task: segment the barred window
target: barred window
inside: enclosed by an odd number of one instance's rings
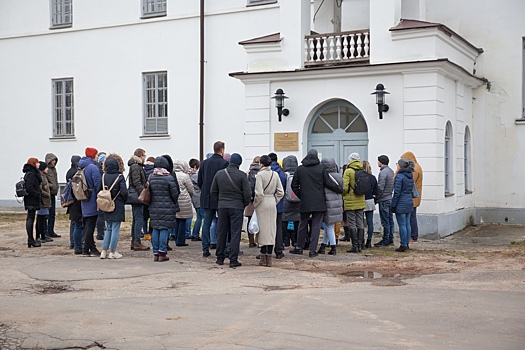
[[[72,18],[73,14],[72,7],[72,0],[51,0],[51,27],[68,27],[72,25]]]
[[[67,78],[63,79],[59,79],[53,80],[53,137],[70,137],[74,136],[74,114],[73,91],[73,78]]]
[[[148,17],[165,16],[167,13],[167,9],[166,0],[142,0],[142,16],[144,17]]]
[[[168,109],[167,86],[167,72],[143,73],[144,99],[144,134],[150,135],[152,134],[168,134]]]

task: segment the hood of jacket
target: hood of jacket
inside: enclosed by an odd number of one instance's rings
[[[170,155],[164,155],[161,157],[165,158],[168,163],[167,167],[165,169],[172,173],[174,168],[173,161]],[[156,160],[155,163],[155,167],[157,167],[156,164]]]
[[[410,168],[401,168],[398,172],[398,174],[402,174],[406,176],[408,178],[413,179],[412,169]]]
[[[143,166],[143,162],[141,158],[134,155],[132,155],[128,162],[128,166],[130,166],[134,164],[138,164],[142,166]]]
[[[327,168],[328,173],[333,173],[337,172],[337,166],[334,158],[323,158],[321,162],[321,163],[326,170]]]
[[[350,167],[355,170],[362,170],[363,168],[362,162],[359,160],[352,160],[348,165],[348,167]]]
[[[75,168],[78,168],[79,160],[80,162],[81,157],[77,155],[73,155],[71,158],[71,166]]]
[[[173,163],[173,171],[176,172],[180,172],[187,173],[189,169],[188,163],[186,161],[177,159]]]
[[[312,166],[319,164],[320,164],[319,157],[318,159],[318,154],[317,150],[313,149],[312,149],[310,150],[309,150],[305,158],[301,162],[305,167]]]
[[[298,163],[297,159],[294,155],[290,155],[290,156],[285,157],[282,162],[283,166],[282,167],[284,172],[295,173],[296,169],[297,171]]]
[[[408,151],[409,152],[405,152],[400,158],[404,158],[414,162],[415,163],[417,163],[417,160],[415,156],[412,152]]]
[[[37,168],[32,165],[28,164],[25,164],[23,167],[23,173],[33,172],[38,176],[36,176],[40,183],[42,180],[42,178],[40,172]]]
[[[103,171],[109,173],[113,174],[118,173],[123,173],[125,169],[124,168],[124,163],[121,157],[117,154],[109,154],[105,159],[103,165]]]
[[[272,162],[270,165],[271,170],[277,172],[280,170],[282,170],[281,167],[278,162]]]
[[[90,164],[96,165],[95,161],[91,158],[85,156],[81,158],[78,165],[79,169],[82,169],[86,167]]]
[[[160,157],[156,157],[154,165],[155,168],[161,168],[165,169],[169,171],[169,163],[165,156],[158,156]]]
[[[258,172],[260,169],[260,164],[258,163],[251,163],[250,166],[249,170],[252,171],[252,170]]]
[[[51,161],[56,160],[56,163],[58,163],[58,158],[55,154],[51,153],[47,153],[45,157],[45,161],[48,165]],[[55,165],[56,167],[56,164]]]

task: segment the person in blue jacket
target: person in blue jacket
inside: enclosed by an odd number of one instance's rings
[[[412,171],[412,168],[408,159],[400,158],[397,163],[397,172],[394,183],[394,193],[392,201],[392,212],[395,213],[399,228],[401,244],[399,248],[396,249],[397,252],[403,252],[409,250],[409,239],[411,234],[410,217],[413,209],[412,190],[413,192],[414,183]]]

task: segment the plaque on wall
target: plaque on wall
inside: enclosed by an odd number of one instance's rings
[[[297,132],[286,132],[282,133],[274,133],[274,151],[299,151],[299,137],[298,139],[299,133]]]

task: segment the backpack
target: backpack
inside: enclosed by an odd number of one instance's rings
[[[87,181],[84,172],[84,168],[77,171],[71,180],[72,191],[75,198],[80,201],[89,201],[91,196],[92,190],[88,188]]]
[[[103,183],[102,190],[97,194],[97,198],[96,200],[98,209],[104,212],[110,213],[115,210],[115,204],[114,200],[117,198],[120,193],[120,190],[117,194],[113,199],[111,195],[111,191],[119,179],[120,177],[120,173],[116,178],[109,189],[104,184],[104,173],[102,179],[102,185]]]
[[[28,193],[25,187],[25,178],[21,178],[15,185],[15,196],[18,197],[23,197],[27,195],[28,195]]]
[[[290,172],[286,172],[286,184],[285,197],[287,201],[292,202],[300,202],[300,198],[293,192],[291,185],[292,185],[293,177],[295,175],[288,173]]]
[[[355,195],[364,195],[372,191],[372,187],[369,174],[366,171],[362,170],[355,170],[354,168],[355,172],[355,185],[353,189]]]
[[[74,203],[75,199],[73,195],[72,188],[72,182],[70,179],[66,184],[66,185],[62,191],[60,197],[61,203],[61,207],[67,207],[73,203]]]

